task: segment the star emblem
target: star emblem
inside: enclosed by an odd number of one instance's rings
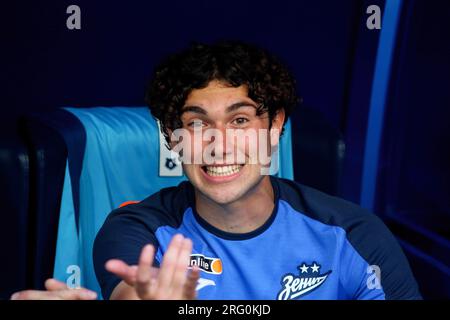
[[[311,266],[312,272],[319,272],[320,266],[321,265],[317,265],[314,261],[314,264]]]
[[[303,263],[302,266],[299,267],[299,268],[301,271],[301,273],[305,273],[308,272],[308,268],[310,268]]]

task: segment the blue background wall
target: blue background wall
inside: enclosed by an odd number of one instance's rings
[[[16,2],[2,5],[2,55],[0,118],[1,148],[18,143],[17,120],[21,114],[53,110],[61,106],[142,105],[145,85],[154,66],[168,53],[184,47],[191,41],[212,41],[220,39],[239,39],[261,45],[279,56],[292,70],[298,81],[298,88],[306,106],[320,111],[331,124],[342,132],[347,146],[343,178],[339,195],[354,202],[360,202],[367,125],[380,31],[366,29],[366,8],[374,3],[385,9],[385,0],[307,1],[224,1],[166,1],[54,1],[22,3]],[[450,18],[450,2],[443,0],[408,0],[402,7],[386,106],[378,171],[375,212],[384,218],[403,244],[426,297],[449,297],[450,215],[450,111],[450,29],[446,23]],[[20,263],[23,256],[23,239],[16,235],[24,230],[23,221],[16,216],[15,209],[7,200],[0,202],[0,214],[3,222],[0,227],[1,261],[9,261],[0,278],[0,293],[4,298],[12,291],[27,286],[26,271]],[[67,30],[66,25],[66,8],[73,3],[79,5],[82,13],[82,30]],[[1,184],[4,196],[12,184],[7,181]],[[430,269],[435,275],[435,282],[428,280]],[[302,170],[300,164],[294,170]]]

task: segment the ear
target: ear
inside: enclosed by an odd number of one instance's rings
[[[272,124],[270,132],[271,145],[274,146],[278,145],[280,137],[284,122],[285,118],[285,112],[283,108],[277,112],[272,120]]]

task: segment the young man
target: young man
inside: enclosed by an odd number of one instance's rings
[[[116,210],[110,214],[97,236],[94,248],[95,270],[105,299],[411,299],[420,299],[420,294],[405,257],[393,236],[377,217],[355,205],[294,182],[263,174],[265,165],[255,160],[251,139],[258,140],[258,149],[264,148],[270,154],[277,144],[285,122],[297,103],[294,80],[286,69],[272,56],[259,48],[239,43],[226,42],[212,45],[194,45],[182,52],[172,56],[157,68],[147,96],[151,112],[158,119],[171,147],[177,149],[177,132],[182,132],[185,146],[181,152],[184,172],[189,180],[176,187],[164,189],[142,201]],[[27,292],[31,296],[74,294],[52,280],[46,292]],[[247,133],[266,131],[266,136],[247,135],[240,146],[228,132],[233,130]],[[212,139],[195,139],[196,134],[204,135],[210,129],[221,134]],[[210,153],[203,152],[213,143]]]

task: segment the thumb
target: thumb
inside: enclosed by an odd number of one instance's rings
[[[133,286],[136,281],[137,266],[131,266],[120,260],[116,259],[112,259],[106,262],[105,266],[106,270],[116,275],[126,282],[128,285]]]

